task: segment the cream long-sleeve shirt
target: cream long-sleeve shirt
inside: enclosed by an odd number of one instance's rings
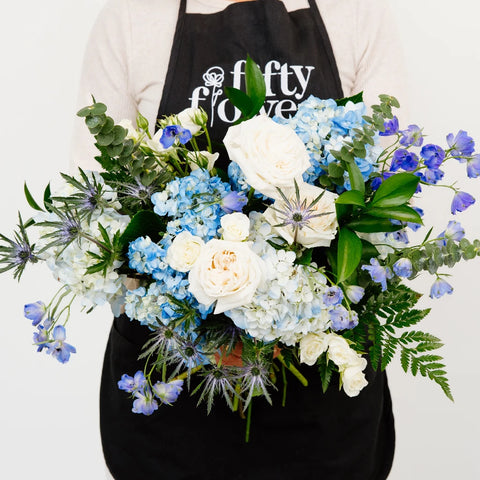
[[[154,126],[164,86],[177,19],[180,0],[109,0],[101,12],[92,30],[85,54],[79,94],[79,108],[91,104],[91,95],[108,106],[108,113],[117,121],[124,119],[135,120],[137,112],[141,112]],[[376,102],[378,94],[385,93],[397,96],[401,102],[404,89],[402,54],[394,23],[386,0],[317,0],[317,4],[329,35],[338,68],[344,95],[348,97],[363,90],[365,102],[370,105]],[[94,158],[97,152],[93,144],[93,139],[81,119],[77,119],[74,131],[72,158],[73,165],[88,169],[99,169]],[[227,7],[231,2],[227,0],[188,0],[187,13],[213,13]],[[289,11],[308,7],[308,0],[282,0]]]

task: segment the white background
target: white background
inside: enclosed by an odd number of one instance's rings
[[[37,354],[31,344],[32,326],[22,315],[24,303],[50,297],[57,287],[44,268],[35,266],[24,277],[20,286],[7,274],[0,277],[0,296],[2,309],[0,351],[1,398],[0,403],[0,477],[7,479],[48,479],[57,473],[72,480],[103,479],[104,471],[98,428],[98,390],[102,358],[111,316],[107,308],[87,315],[74,314],[68,329],[69,338],[79,351],[69,364],[62,365],[43,354]],[[9,235],[16,222],[16,209],[30,214],[22,193],[24,179],[38,197],[55,172],[68,170],[69,147],[82,54],[89,30],[104,1],[26,0],[11,3],[0,19],[1,73],[0,147],[2,188],[0,192],[1,232]],[[397,428],[397,451],[391,479],[452,479],[472,480],[480,478],[479,450],[480,418],[478,411],[479,380],[477,347],[480,334],[478,275],[480,263],[476,260],[455,268],[451,282],[455,288],[455,295],[430,302],[434,310],[422,327],[441,337],[447,343],[443,350],[456,402],[452,405],[432,382],[407,376],[395,365],[389,371]],[[398,21],[410,76],[410,117],[430,134],[429,141],[441,142],[448,132],[465,129],[480,142],[479,91],[480,59],[477,22],[480,15],[480,5],[473,0],[406,0],[390,1]],[[443,229],[449,218],[449,200],[431,194],[423,204],[438,232]],[[458,217],[472,237],[480,237],[479,204]],[[464,165],[448,171],[480,199],[480,182],[464,181]],[[430,283],[428,279],[415,285],[426,292]]]

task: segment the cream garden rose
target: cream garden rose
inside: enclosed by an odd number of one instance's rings
[[[327,350],[328,346],[328,335],[323,333],[310,333],[301,338],[299,343],[300,349],[300,362],[311,366],[315,364],[318,358]]]
[[[245,242],[233,242],[224,240],[212,239],[204,245],[198,258],[189,273],[189,290],[199,302],[207,306],[217,301],[214,313],[218,314],[246,304],[251,302],[258,287],[262,280],[262,260],[251,249],[249,244]]]
[[[275,226],[284,223],[287,217],[280,212],[287,211],[286,202],[282,199],[276,200],[273,206],[266,209],[264,216],[269,223],[274,227],[274,231],[290,243],[296,242],[308,248],[319,247],[328,247],[336,235],[338,226],[336,215],[335,202],[337,195],[318,187],[303,182],[298,185],[301,202],[305,200],[306,207],[312,203],[319,195],[323,193],[323,195],[317,203],[311,208],[309,212],[304,212],[303,215],[310,215],[327,214],[311,218],[306,226],[297,230],[296,237],[294,227],[290,225],[280,226]],[[296,202],[296,193],[294,187],[287,190],[282,191],[290,202]],[[299,212],[301,216],[303,212]]]
[[[168,249],[166,257],[166,262],[175,270],[182,272],[186,272],[190,271],[192,267],[197,260],[201,252],[201,250],[204,244],[203,240],[199,237],[193,235],[187,231],[182,231],[173,240],[171,245]]]
[[[244,213],[236,212],[231,214],[225,215],[221,218],[221,225],[222,229],[220,231],[222,234],[224,240],[231,241],[242,241],[248,238],[249,234],[250,226],[250,220]]]
[[[239,165],[246,178],[247,183],[261,193],[271,198],[280,198],[276,187],[283,189],[292,186],[294,179],[298,182],[302,182],[302,175],[310,165],[309,156],[304,144],[290,127],[278,124],[266,115],[260,115],[229,128],[224,139],[224,143],[231,160]]]

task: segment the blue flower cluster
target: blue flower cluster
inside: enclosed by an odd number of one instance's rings
[[[235,211],[241,211],[246,202],[246,197],[238,193],[233,193],[229,184],[224,182],[217,176],[211,177],[207,170],[197,169],[188,176],[176,179],[168,183],[164,191],[155,193],[151,199],[154,205],[154,212],[161,216],[166,216],[171,218],[167,225],[167,232],[174,236],[185,230],[207,241],[215,237],[220,226],[220,220],[223,215]]]
[[[366,113],[366,107],[364,103],[355,103],[349,102],[344,106],[338,106],[333,99],[323,100],[311,95],[307,100],[301,103],[295,116],[289,119],[283,119],[279,117],[273,117],[276,122],[289,125],[294,130],[304,143],[310,156],[311,166],[304,175],[304,180],[309,183],[314,184],[318,177],[326,173],[329,164],[336,161],[330,151],[340,149],[346,141],[352,141],[355,135],[354,129],[361,128],[366,121],[362,118]],[[376,170],[376,161],[378,153],[375,147],[367,145],[367,154],[365,159],[355,158],[355,161],[359,168],[365,181],[369,178],[372,172]],[[340,191],[349,188],[348,175],[345,175],[345,187],[340,187]]]

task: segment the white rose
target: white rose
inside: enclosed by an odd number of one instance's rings
[[[167,251],[166,262],[175,270],[183,272],[186,272],[190,270],[198,258],[204,243],[200,237],[194,236],[189,231],[183,231],[175,237]]]
[[[172,148],[172,147],[165,149],[161,143],[160,144],[160,140],[163,134],[163,130],[159,129],[151,139],[147,138],[143,139],[148,147],[155,151],[159,153],[165,152]]]
[[[178,121],[181,126],[187,129],[194,135],[200,131],[202,123],[202,120],[205,114],[201,109],[197,108],[190,107],[185,109],[176,115]]]
[[[346,366],[358,366],[359,362],[362,358],[352,349],[350,347],[347,341],[342,337],[338,335],[334,334],[330,334],[328,341],[328,358],[334,362],[341,369]]]
[[[198,258],[189,274],[189,290],[199,302],[207,306],[217,301],[214,313],[220,313],[250,303],[262,279],[262,260],[251,249],[248,243],[212,239],[204,245]]]
[[[280,198],[276,187],[281,189],[292,187],[294,178],[299,184],[302,180],[302,175],[310,166],[309,156],[304,144],[290,127],[278,124],[266,115],[260,115],[234,126],[230,126],[224,139],[224,143],[231,160],[239,165],[246,178],[248,184],[263,194],[271,198]]]
[[[315,364],[320,355],[326,351],[328,347],[328,335],[322,334],[310,333],[301,338],[299,343],[300,349],[300,362],[311,366]]]
[[[342,374],[343,389],[348,396],[351,397],[357,396],[360,392],[368,383],[365,378],[365,376],[360,366],[353,366],[345,369]]]
[[[211,153],[207,151],[203,151],[195,152],[187,152],[187,157],[189,166],[192,171],[197,169],[201,167],[205,168],[210,172],[213,168],[215,163],[219,156],[219,153]]]
[[[294,242],[302,245],[308,248],[329,246],[336,235],[338,225],[336,215],[335,202],[337,195],[318,187],[305,183],[298,184],[300,200],[300,203],[305,203],[307,207],[323,192],[323,195],[317,203],[310,209],[302,214],[307,221],[309,215],[315,216],[309,219],[303,228],[298,228],[295,236],[294,226],[288,225],[275,227],[274,231],[290,243]],[[264,216],[272,226],[281,224],[288,220],[288,213],[284,199],[275,200],[274,206],[266,209]],[[296,194],[295,189],[290,189],[283,192],[292,204],[297,203]],[[287,217],[279,212],[287,212]],[[327,214],[319,216],[314,215]]]
[[[250,221],[248,217],[244,214],[239,212],[235,212],[224,216],[221,219],[221,228],[220,233],[222,233],[223,239],[229,241],[235,241],[240,242],[246,239],[249,235],[250,225]]]

